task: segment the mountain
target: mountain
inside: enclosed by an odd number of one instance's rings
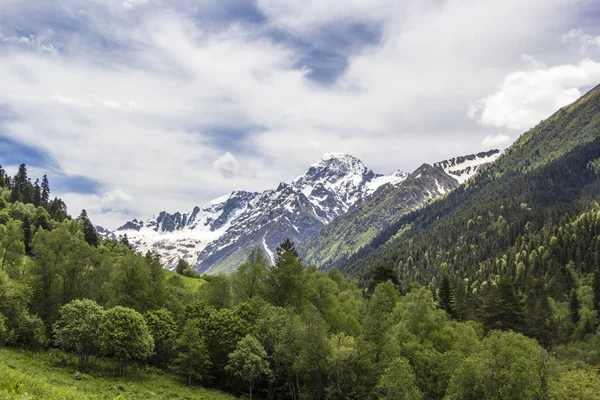
[[[416,208],[446,193],[476,173],[480,167],[492,161],[500,152],[494,151],[455,158],[431,165],[425,164],[411,174],[399,171],[387,176],[375,173],[354,156],[340,153],[328,153],[290,183],[282,183],[275,189],[257,193],[237,191],[210,202],[202,207],[196,207],[189,213],[168,213],[164,211],[144,221],[135,219],[126,223],[114,232],[98,229],[103,238],[127,235],[130,244],[138,251],[145,252],[151,250],[159,254],[165,267],[174,269],[179,259],[185,259],[198,271],[210,274],[233,271],[253,248],[260,247],[273,262],[276,248],[284,239],[289,238],[299,245],[319,235],[331,223],[331,228],[302,249],[311,248],[311,252],[306,252],[307,259],[320,265],[326,265],[347,257],[405,212]],[[326,246],[333,243],[339,244],[330,248]],[[338,219],[347,214],[346,218]]]
[[[304,263],[314,264],[320,268],[326,268],[337,262],[346,259],[372,240],[375,236],[388,227],[402,215],[418,208],[430,201],[444,195],[473,176],[482,168],[495,160],[501,154],[497,149],[486,152],[454,158],[433,164],[423,164],[411,174],[397,174],[396,178],[379,187],[372,195],[354,205],[344,214],[336,218],[316,236],[303,243],[299,250]]]
[[[293,180],[290,184],[282,183],[275,189],[259,193],[237,191],[210,202],[202,207],[195,207],[191,212],[170,214],[164,211],[144,221],[135,219],[126,223],[114,232],[107,231],[100,227],[97,231],[104,237],[115,237],[126,234],[130,243],[136,250],[143,252],[150,250],[157,251],[165,267],[173,269],[180,257],[186,260],[196,269],[208,273],[229,272],[241,263],[251,249],[257,246],[263,249],[272,258],[278,244],[288,237],[298,244],[315,235],[336,217],[346,212],[352,205],[370,195],[380,186],[403,178],[404,173],[397,172],[389,176],[376,174],[355,157],[347,154],[332,153],[324,155],[320,161],[310,166],[306,173]]]
[[[600,188],[600,85],[574,103],[561,109],[524,134],[493,163],[465,185],[461,185],[443,198],[420,209],[402,216],[351,257],[333,264],[343,272],[357,277],[365,284],[374,271],[394,267],[405,289],[414,281],[435,286],[446,273],[452,282],[467,290],[470,295],[486,294],[492,284],[505,275],[525,294],[538,278],[551,283],[543,290],[555,290],[560,301],[566,301],[566,290],[556,288],[569,280],[569,274],[589,272],[597,264],[587,256],[585,250],[588,239],[597,237],[593,230],[569,236],[564,233],[573,230],[572,225],[589,213],[596,214]],[[463,170],[449,163],[440,163],[441,168]]]

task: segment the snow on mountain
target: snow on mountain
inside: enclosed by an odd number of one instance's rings
[[[171,269],[175,267],[179,259],[184,259],[193,265],[196,261],[198,252],[202,250],[209,243],[220,237],[240,215],[244,213],[258,193],[237,191],[209,202],[201,208],[196,206],[191,212],[182,214],[178,212],[171,214],[164,211],[144,221],[133,219],[116,230],[113,234],[120,235],[127,235],[129,242],[139,252],[154,251],[160,255],[164,266]]]
[[[256,247],[262,248],[272,261],[277,246],[288,237],[298,245],[320,233],[325,226],[354,206],[364,201],[383,187],[396,187],[412,176],[413,181],[417,176],[400,171],[387,176],[376,174],[354,156],[342,153],[328,153],[289,184],[281,183],[277,188],[258,193],[236,191],[212,201],[187,213],[168,213],[164,211],[144,221],[135,219],[126,223],[114,232],[104,230],[100,233],[104,237],[113,237],[126,234],[131,245],[138,251],[144,252],[151,250],[159,254],[165,267],[173,270],[179,259],[185,259],[197,270],[207,273],[231,272],[243,261],[250,250]],[[498,150],[471,156],[457,157],[434,165],[459,182],[464,182],[486,163],[490,162],[498,156]],[[439,184],[430,190],[432,198],[444,193],[451,188]]]
[[[434,164],[434,166],[442,168],[449,175],[456,179],[461,184],[465,182],[477,173],[481,168],[497,159],[501,153],[499,150],[492,150],[485,152],[481,152],[477,154],[452,158],[448,160],[442,161]]]

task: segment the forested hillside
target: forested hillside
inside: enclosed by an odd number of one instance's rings
[[[208,388],[253,398],[284,399],[528,399],[536,400],[597,399],[600,392],[599,359],[600,263],[600,97],[597,90],[531,130],[491,166],[441,199],[403,217],[347,262],[324,272],[303,264],[293,243],[287,239],[276,250],[274,266],[260,249],[254,249],[232,275],[200,276],[182,259],[174,273],[163,269],[155,253],[135,254],[124,236],[116,240],[101,240],[85,211],[71,219],[61,199],[50,200],[49,182],[32,183],[23,164],[14,178],[0,171],[0,345],[10,347],[0,352],[10,363],[0,368],[0,398],[69,398],[89,395],[98,382],[110,382],[98,398],[139,398],[158,393],[163,397],[194,396],[226,397]],[[72,386],[65,371],[75,371]]]
[[[225,398],[222,394],[207,391],[203,386],[250,397],[274,399],[571,399],[595,399],[600,389],[597,320],[599,281],[572,266],[557,269],[564,275],[571,272],[573,279],[530,282],[535,275],[520,275],[532,292],[524,299],[522,310],[514,306],[520,299],[511,280],[501,280],[489,290],[484,313],[479,314],[464,306],[480,293],[453,289],[446,275],[436,293],[418,285],[399,287],[394,272],[378,268],[366,293],[334,267],[326,273],[303,265],[292,242],[286,241],[278,248],[274,267],[260,250],[254,250],[236,272],[229,276],[199,278],[183,260],[175,273],[163,270],[153,254],[133,254],[125,239],[100,241],[84,211],[75,221],[65,213],[49,214],[49,202],[23,203],[14,186],[21,178],[8,179],[4,173],[2,200],[0,295],[0,345],[27,349],[29,353],[8,350],[0,352],[7,365],[0,368],[0,398],[93,398],[143,398],[147,396]],[[593,246],[598,214],[596,209],[561,225],[562,234],[549,239],[558,264],[572,253],[586,261]],[[576,242],[582,250],[566,244],[576,231],[590,233]],[[539,250],[530,257],[537,269],[546,255]],[[594,178],[593,168],[581,177],[584,181]],[[28,183],[25,165],[19,172]],[[563,296],[557,302],[545,293]],[[540,233],[540,243],[550,236]]]

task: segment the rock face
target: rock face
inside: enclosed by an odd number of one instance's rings
[[[113,232],[98,227],[98,231],[104,238],[127,234],[130,244],[140,252],[152,250],[159,254],[166,268],[174,269],[179,259],[185,259],[198,271],[213,274],[232,271],[241,263],[252,248],[260,246],[273,261],[276,246],[288,237],[298,245],[307,242],[301,249],[306,260],[321,265],[326,265],[337,258],[330,255],[336,252],[324,246],[339,243],[346,249],[339,256],[344,257],[397,216],[440,196],[466,180],[485,164],[498,157],[498,150],[453,159],[430,165],[425,164],[411,174],[398,171],[388,176],[376,174],[355,157],[347,154],[335,153],[325,154],[320,161],[310,166],[306,173],[293,180],[290,184],[282,183],[275,189],[260,193],[237,191],[210,202],[202,207],[196,207],[189,213],[168,213],[163,211],[145,221],[131,220]]]

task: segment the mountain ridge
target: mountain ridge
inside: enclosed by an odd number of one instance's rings
[[[415,185],[419,171],[423,173],[423,165],[410,174],[399,170],[389,175],[377,174],[363,164],[360,159],[345,153],[326,153],[304,173],[288,183],[282,182],[277,188],[259,192],[236,191],[211,201],[186,213],[169,213],[162,211],[145,220],[134,219],[125,223],[115,231],[98,230],[102,237],[115,237],[126,234],[130,243],[137,251],[144,252],[151,250],[158,253],[164,266],[172,270],[180,259],[186,260],[198,271],[211,274],[233,271],[252,248],[259,247],[268,255],[272,263],[276,247],[288,236],[299,245],[316,236],[327,226],[354,207],[367,201],[378,193],[377,198],[382,198],[386,193],[408,181]],[[444,194],[458,184],[459,179],[466,179],[476,173],[479,167],[475,164],[452,175],[444,171],[444,166],[454,166],[477,159],[477,154],[449,159],[427,167],[445,175],[442,186],[434,186],[406,201],[405,207],[417,207]],[[488,160],[500,153],[496,149],[478,158]],[[410,191],[410,186],[406,186],[405,191]]]

